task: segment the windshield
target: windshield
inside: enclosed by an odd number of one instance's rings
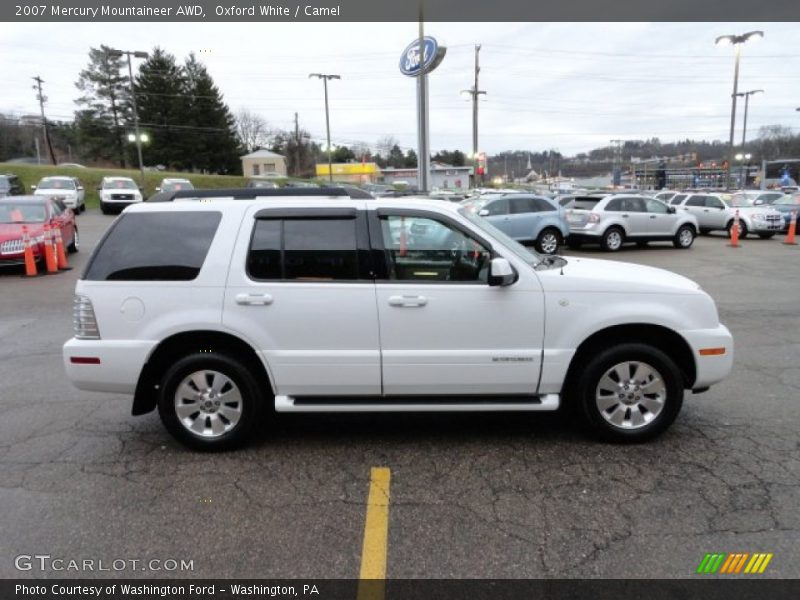
[[[167,182],[163,183],[161,187],[162,191],[171,191],[186,190],[190,190],[194,189],[193,185],[188,181],[175,181],[173,182]]]
[[[126,179],[115,180],[105,181],[103,185],[103,189],[125,189],[134,190],[138,188],[133,180]]]
[[[534,267],[540,264],[543,260],[542,256],[520,244],[492,225],[483,218],[476,215],[467,207],[459,209],[459,213],[480,229],[492,237],[499,241],[519,258]]]
[[[0,189],[5,190],[9,189],[10,185],[8,179],[4,177],[0,177]]]
[[[44,204],[5,202],[0,202],[0,224],[8,224],[41,223],[46,220],[46,212]]]
[[[39,189],[55,189],[74,190],[75,188],[74,180],[62,178],[43,178],[39,183],[37,187]]]
[[[742,194],[737,194],[730,197],[721,197],[722,199],[728,206],[736,208],[746,207],[750,207],[754,206],[755,198],[751,196],[749,196]]]

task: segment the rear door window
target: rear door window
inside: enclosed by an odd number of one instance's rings
[[[359,278],[359,263],[356,228],[357,221],[355,217],[334,219],[324,218],[257,219],[247,261],[247,270],[250,277],[256,280],[324,281],[355,280]]]
[[[537,210],[533,199],[529,198],[515,198],[510,200],[510,210],[511,214],[518,214],[536,212]]]
[[[123,214],[112,227],[95,252],[84,275],[84,279],[92,281],[114,280],[123,281],[191,281],[198,276],[215,235],[221,219],[221,212],[162,212]]]

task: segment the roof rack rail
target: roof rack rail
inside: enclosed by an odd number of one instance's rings
[[[160,192],[148,198],[146,202],[168,202],[184,198],[192,199],[215,198],[221,197],[247,200],[251,200],[261,197],[298,197],[323,196],[350,197],[344,189],[335,187],[325,187],[323,188],[282,188],[278,189],[262,188],[231,188],[209,189],[179,190]]]

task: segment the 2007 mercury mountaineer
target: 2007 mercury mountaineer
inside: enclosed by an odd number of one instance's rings
[[[98,245],[76,287],[73,337],[63,346],[64,363],[69,378],[79,389],[133,394],[133,415],[158,410],[165,426],[180,442],[197,449],[227,448],[245,441],[268,409],[285,412],[454,411],[553,411],[566,404],[598,436],[613,441],[644,441],[664,431],[678,415],[685,390],[703,391],[730,373],[733,356],[732,336],[719,321],[714,301],[692,281],[667,271],[618,262],[536,255],[481,219],[451,203],[427,200],[361,200],[315,195],[301,198],[221,198],[129,206]]]

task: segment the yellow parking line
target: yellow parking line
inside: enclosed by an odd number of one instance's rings
[[[383,467],[373,467],[371,471],[365,523],[360,574],[360,581],[358,591],[358,600],[381,600],[384,596],[387,558],[388,538],[388,525],[390,494],[390,469]]]

